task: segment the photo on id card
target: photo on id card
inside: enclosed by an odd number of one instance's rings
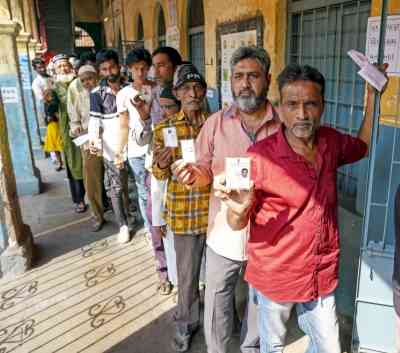
[[[226,158],[225,161],[226,186],[226,187],[235,190],[250,190],[250,158]]]
[[[176,129],[175,127],[165,127],[167,128],[163,128],[163,132],[164,144],[165,147],[171,147],[175,148],[178,147],[178,141]]]

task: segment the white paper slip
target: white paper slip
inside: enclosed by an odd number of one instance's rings
[[[348,54],[355,63],[361,68],[366,64],[369,63],[368,58],[363,54],[362,53],[355,50],[351,50],[347,52],[349,53]]]
[[[181,147],[182,151],[182,157],[185,162],[190,163],[194,163],[196,162],[195,149],[194,140],[192,139],[189,139],[185,140],[180,140]]]
[[[250,190],[250,158],[226,158],[225,161],[226,186],[226,187],[233,190]]]
[[[79,136],[74,139],[73,140],[74,144],[79,147],[83,145],[84,144],[89,141],[89,134],[84,134]]]
[[[379,91],[381,92],[387,81],[386,76],[376,67],[369,62],[367,57],[362,53],[355,50],[351,50],[347,53],[352,59],[361,69],[358,73],[361,77]]]
[[[165,147],[178,147],[178,141],[176,129],[175,127],[166,127],[168,128],[163,128],[163,133],[164,143]]]
[[[89,121],[88,128],[88,133],[90,142],[100,138],[100,119],[95,119],[91,118]]]
[[[387,79],[384,74],[377,69],[374,65],[367,63],[358,73],[359,75],[370,84],[380,92],[383,88],[385,85],[387,81]]]

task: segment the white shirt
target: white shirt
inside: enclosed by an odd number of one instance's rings
[[[151,190],[152,212],[152,226],[162,226],[166,224],[163,218],[165,207],[165,199],[167,183],[167,180],[158,180],[151,174]]]
[[[119,148],[120,125],[119,114],[116,112],[112,112],[105,114],[99,113],[95,111],[90,111],[90,119],[88,125],[89,141],[95,141],[100,138],[102,142],[102,146],[97,146],[102,152],[104,158],[109,161],[114,161],[115,155]],[[110,87],[103,87],[97,86],[91,93],[95,93],[102,89],[109,95],[113,94]],[[125,153],[122,157],[126,159]]]
[[[52,81],[51,77],[44,77],[38,74],[34,80],[32,84],[32,89],[34,93],[36,99],[42,102],[44,98],[43,95],[45,90],[47,89],[51,89],[52,87]]]
[[[143,126],[140,121],[141,119],[138,111],[131,102],[134,97],[140,93],[130,85],[125,87],[118,92],[116,100],[117,104],[117,109],[118,113],[122,113],[129,112],[129,134],[127,152],[128,158],[135,158],[144,156],[148,150],[148,145],[141,146],[137,143],[136,138],[136,134],[140,135],[140,133],[143,129]]]

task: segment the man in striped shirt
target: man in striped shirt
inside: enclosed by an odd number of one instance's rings
[[[96,63],[101,77],[103,78],[99,86],[94,89],[90,95],[90,110],[89,135],[91,139],[90,144],[91,151],[97,153],[101,147],[103,155],[105,171],[105,187],[111,199],[116,219],[120,228],[118,239],[119,243],[127,243],[130,239],[128,224],[128,200],[127,171],[125,167],[117,167],[114,163],[115,159],[122,158],[117,153],[119,145],[120,122],[117,111],[116,96],[119,90],[126,85],[121,79],[118,55],[115,51],[104,49],[99,52],[96,57]],[[97,141],[101,141],[101,146]]]

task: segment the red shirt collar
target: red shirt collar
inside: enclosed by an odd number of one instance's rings
[[[285,158],[296,159],[303,158],[293,150],[289,144],[286,138],[285,131],[286,127],[282,123],[277,133],[277,146],[276,150],[279,156]],[[326,149],[327,145],[326,137],[320,132],[322,131],[319,127],[316,133],[316,137],[317,151],[319,155],[322,155]]]

